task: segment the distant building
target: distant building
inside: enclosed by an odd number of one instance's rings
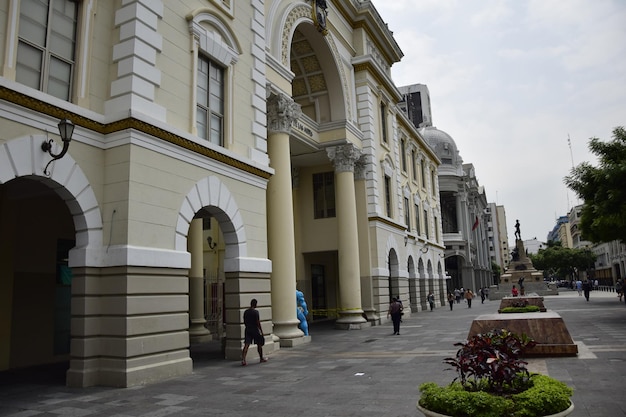
[[[510,261],[510,255],[508,241],[506,216],[504,206],[499,206],[494,203],[489,203],[485,212],[487,219],[487,232],[489,245],[490,261],[501,267],[501,273],[506,270]]]
[[[545,249],[547,246],[547,244],[538,240],[535,238],[527,240],[524,240],[524,247],[526,250],[527,254],[536,254],[538,253],[540,249]]]
[[[422,84],[414,84],[412,85],[399,87],[398,89],[402,95],[402,101],[397,105],[406,115],[415,127],[431,126],[433,125],[429,90],[427,86]]]
[[[563,247],[573,247],[569,221],[569,216],[560,216],[557,221],[552,231],[548,233],[547,240],[549,242],[560,242]]]
[[[569,222],[569,226],[571,234],[572,244],[571,248],[584,248],[592,246],[591,242],[584,240],[579,226],[581,213],[582,209],[582,205],[578,205],[571,209],[568,214]]]
[[[593,246],[592,250],[597,256],[594,268],[594,278],[599,280],[600,285],[614,285],[617,280],[625,277],[626,265],[626,244],[616,241],[599,243]]]

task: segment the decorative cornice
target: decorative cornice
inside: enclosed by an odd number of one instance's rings
[[[271,174],[263,170],[209,148],[183,137],[135,118],[131,117],[104,124],[84,116],[60,108],[50,104],[2,86],[0,86],[0,99],[4,100],[55,118],[61,119],[68,118],[76,125],[103,135],[107,135],[116,132],[128,129],[133,129],[199,154],[262,178],[269,179]]]
[[[353,63],[354,72],[357,73],[362,71],[366,71],[370,73],[381,85],[385,86],[386,90],[391,93],[396,101],[400,101],[402,97],[399,92],[399,91],[391,79],[385,75],[383,77],[381,70],[370,60],[366,60],[368,61],[354,62]]]
[[[378,216],[370,216],[369,218],[368,216],[368,221],[372,222],[373,221],[380,222],[392,227],[392,228],[397,229],[402,231],[406,231],[407,230],[406,226],[402,225],[391,220],[390,219]]]

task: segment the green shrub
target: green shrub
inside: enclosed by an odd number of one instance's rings
[[[531,374],[532,387],[523,392],[509,396],[501,396],[481,391],[469,392],[464,390],[460,383],[454,382],[443,388],[432,382],[422,384],[419,388],[421,394],[419,405],[427,409],[441,414],[458,417],[534,417],[554,414],[567,409],[570,405],[571,388],[559,381],[544,375]]]
[[[522,313],[535,312],[539,312],[541,307],[532,305],[527,305],[529,306],[519,307],[505,307],[500,310],[500,313]]]
[[[554,414],[564,410],[570,406],[570,401],[569,397],[573,394],[573,390],[565,384],[559,381],[544,375],[534,374],[531,377],[533,384],[532,388],[513,396],[513,400],[518,408],[514,415],[517,417],[532,417],[540,415],[545,415]]]
[[[454,382],[446,387],[441,387],[432,382],[423,384],[419,387],[421,394],[419,405],[429,410],[448,415],[458,417],[472,417],[476,416],[485,417],[496,417],[509,416],[514,406],[513,401],[505,397],[493,395],[483,391],[469,392],[464,390],[460,383]]]
[[[419,405],[424,408],[442,414],[457,417],[540,417],[561,412],[570,406],[570,398],[573,393],[572,389],[561,382],[547,376],[529,373],[520,357],[526,349],[534,347],[536,343],[525,335],[517,335],[504,329],[495,329],[486,333],[476,335],[464,342],[454,344],[460,347],[455,357],[444,359],[444,363],[451,365],[459,375],[447,386],[441,387],[432,382],[422,384],[419,388],[421,394]]]

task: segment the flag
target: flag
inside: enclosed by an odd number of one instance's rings
[[[479,224],[479,219],[477,215],[474,223],[472,227],[472,231],[473,231],[477,228]]]

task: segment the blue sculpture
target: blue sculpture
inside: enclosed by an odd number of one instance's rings
[[[308,329],[308,325],[306,317],[308,314],[307,304],[306,303],[303,292],[296,290],[297,312],[297,317],[300,322],[299,328],[303,331],[305,336],[309,335]]]

